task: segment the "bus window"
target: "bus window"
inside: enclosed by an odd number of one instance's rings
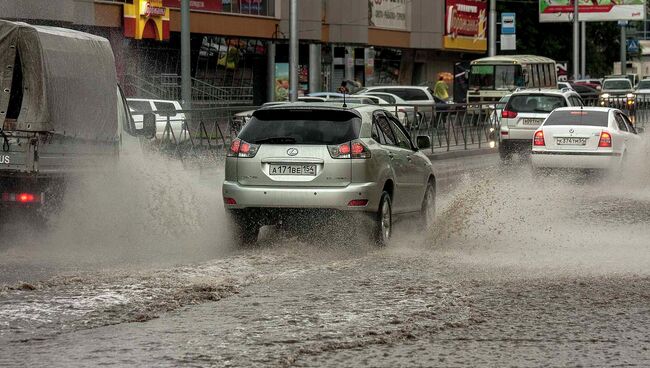
[[[556,66],[553,64],[549,64],[549,68],[551,72],[551,85],[552,87],[556,87],[557,85],[557,73]]]
[[[470,90],[494,90],[494,65],[473,65],[470,70],[469,87]]]
[[[531,64],[532,70],[532,75],[533,87],[536,87],[534,88],[541,87],[539,75],[540,77],[539,71],[538,64],[533,64],[532,66]]]
[[[517,65],[496,65],[495,68],[495,90],[512,90],[518,85],[517,81],[521,79],[521,66]]]
[[[541,64],[539,65],[541,72],[541,77],[539,78],[543,79],[543,83],[541,84],[545,87],[547,87],[550,85],[548,72],[547,68],[547,64]]]

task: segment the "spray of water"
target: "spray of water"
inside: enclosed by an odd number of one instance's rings
[[[110,166],[68,182],[63,207],[55,214],[48,217],[46,226],[43,230],[24,222],[3,227],[6,234],[12,234],[10,244],[4,244],[5,256],[31,259],[36,262],[105,264],[180,263],[202,260],[224,254],[228,249],[231,243],[220,194],[221,172],[216,162],[203,172],[183,167],[183,162],[154,154],[143,156],[132,156],[122,157],[116,166]]]

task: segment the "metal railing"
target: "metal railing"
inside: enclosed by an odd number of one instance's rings
[[[505,103],[471,103],[473,104],[423,105],[400,105],[376,106],[393,112],[400,120],[410,134],[413,141],[419,136],[425,135],[430,138],[432,145],[430,149],[431,153],[482,148],[498,147],[501,115]],[[220,154],[224,153],[258,106],[225,106],[221,107],[156,113],[157,135],[151,141],[152,145],[163,151],[172,152],[182,157],[193,152],[215,151]],[[623,110],[637,127],[645,127],[650,121],[650,95],[641,97],[637,96],[630,108]],[[133,114],[137,126],[141,128],[142,114]],[[595,100],[588,103],[598,106],[602,105],[603,101]],[[408,108],[413,109],[406,113],[402,112]],[[607,102],[613,105],[616,101],[612,100]]]
[[[125,78],[127,83],[125,87],[130,97],[137,97],[172,100],[181,100],[181,77],[175,74],[159,74],[147,78],[135,75],[129,75]],[[192,101],[208,105],[248,105],[252,103],[253,99],[253,86],[224,87],[213,85],[200,79],[192,78]]]

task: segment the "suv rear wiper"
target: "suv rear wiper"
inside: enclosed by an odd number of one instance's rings
[[[291,144],[296,143],[296,139],[292,137],[270,137],[268,138],[257,140],[256,139],[255,144],[272,143],[283,144],[281,143]]]

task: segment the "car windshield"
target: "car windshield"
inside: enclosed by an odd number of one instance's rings
[[[361,119],[352,112],[337,110],[316,110],[303,109],[297,110],[279,109],[277,110],[258,110],[240,133],[239,138],[247,142],[257,144],[295,144],[334,145],[344,143],[358,138],[361,126]]]
[[[643,81],[639,82],[637,89],[650,89],[650,80],[641,80]]]
[[[561,111],[556,111],[550,114],[543,124],[544,126],[563,125],[597,126],[602,127],[608,127],[608,112],[604,111],[574,110],[563,110]]]
[[[506,109],[510,111],[522,113],[548,113],[557,108],[566,106],[566,102],[562,96],[537,94],[533,95],[516,95],[511,97],[506,106]]]
[[[140,113],[145,113],[152,112],[153,110],[149,101],[127,101],[127,103],[130,109],[135,112]]]
[[[603,89],[610,90],[632,89],[631,81],[627,80],[606,80],[603,85]]]
[[[157,112],[161,113],[161,115],[168,116],[166,115],[172,116],[176,116],[176,112],[177,110],[173,103],[169,102],[165,102],[155,101],[154,104],[155,107]]]

